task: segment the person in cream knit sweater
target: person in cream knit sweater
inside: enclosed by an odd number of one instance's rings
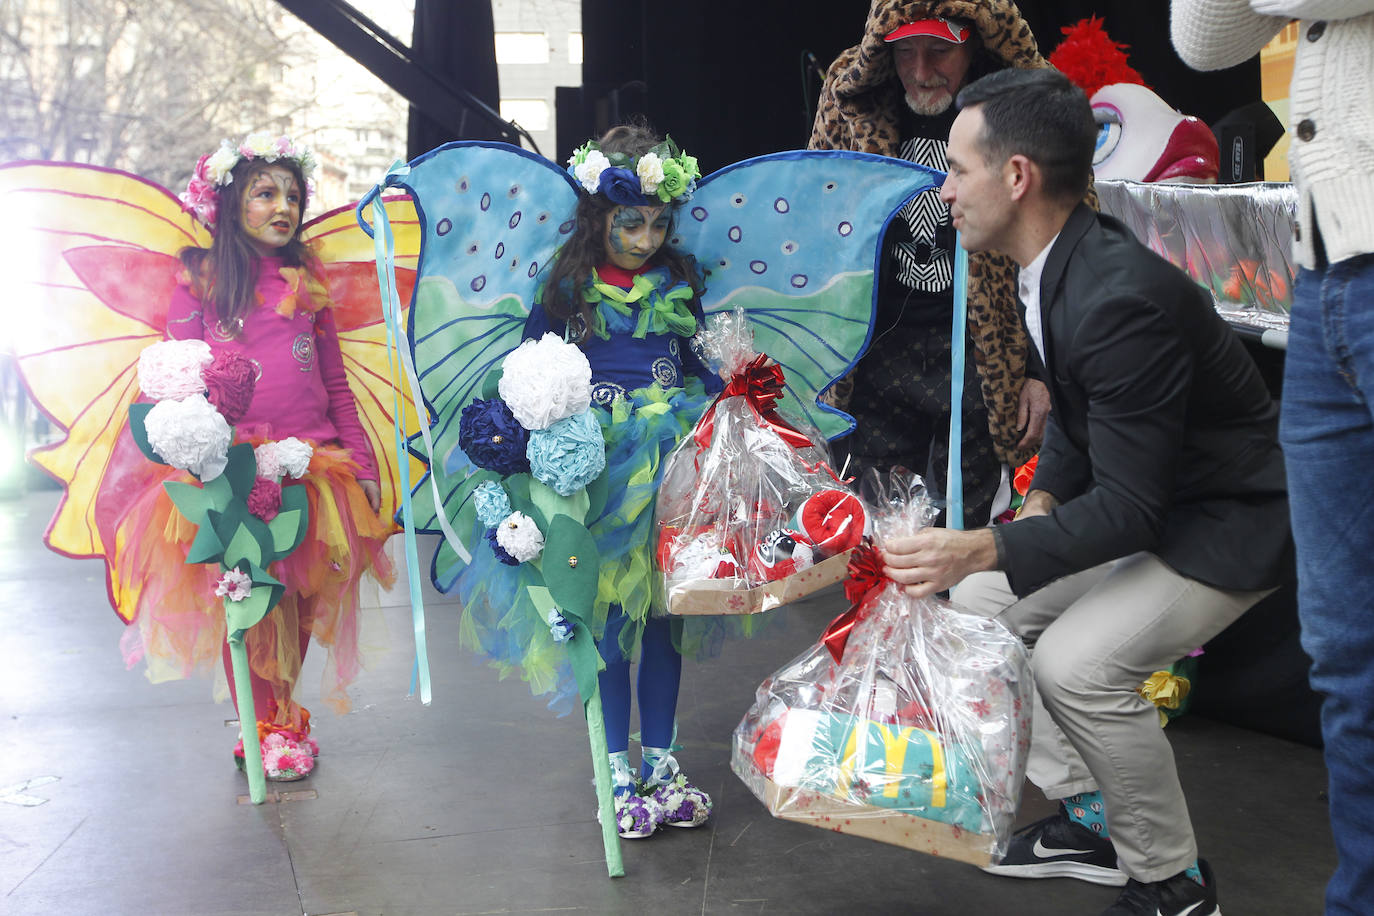
[[[1297,547],[1300,613],[1304,647],[1313,659],[1312,683],[1324,696],[1322,715],[1332,828],[1340,862],[1325,894],[1327,914],[1367,913],[1374,896],[1374,562],[1374,519],[1367,500],[1349,498],[1367,487],[1367,471],[1374,466],[1374,186],[1374,0],[1172,0],[1171,37],[1181,58],[1196,69],[1220,69],[1246,61],[1293,19],[1300,20],[1291,91],[1291,172],[1300,197],[1294,251],[1301,268],[1292,307],[1279,434],[1286,458],[1293,531]]]

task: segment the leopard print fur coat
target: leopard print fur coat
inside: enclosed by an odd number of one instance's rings
[[[1031,29],[1011,0],[873,0],[861,43],[843,52],[829,67],[821,92],[810,148],[838,149],[898,156],[903,93],[884,36],[900,25],[920,19],[939,17],[960,19],[972,23],[981,43],[969,74],[970,79],[1003,67],[1038,68],[1050,66],[1039,52]],[[1016,265],[1009,256],[987,251],[970,256],[968,290],[968,321],[983,398],[988,408],[990,430],[998,457],[1014,467],[1029,459],[1034,452],[1015,448],[1021,437],[1016,424],[1020,393],[1024,378],[1028,341],[1016,308]],[[846,377],[831,390],[830,400],[843,409],[853,382]]]

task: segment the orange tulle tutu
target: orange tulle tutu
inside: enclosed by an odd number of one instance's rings
[[[305,634],[330,652],[322,688],[325,700],[340,713],[350,708],[346,688],[362,668],[359,647],[359,581],[365,572],[389,588],[396,575],[384,548],[392,526],[373,512],[354,476],[358,468],[343,448],[317,446],[303,481],[308,494],[309,524],[303,544],[268,570],[287,587],[280,603],[246,635],[252,673],[271,683],[276,696],[289,698],[300,671],[300,636]],[[136,498],[115,529],[114,554],[108,567],[110,596],[119,614],[132,623],[121,644],[128,665],[146,662],[149,679],[159,682],[211,671],[220,661],[227,630],[222,600],[213,593],[221,571],[217,565],[185,563],[196,528],[178,513],[161,484],[166,480],[192,481],[186,472],[155,465],[162,473]]]

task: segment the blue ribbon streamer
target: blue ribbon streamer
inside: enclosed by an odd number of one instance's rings
[[[373,236],[380,297],[387,330],[387,353],[393,391],[393,425],[400,480],[407,575],[411,602],[416,654],[412,672],[410,696],[418,691],[422,705],[430,705],[432,697],[421,583],[412,507],[409,453],[405,445],[409,438],[401,402],[401,383],[397,360],[404,335],[399,326],[401,311],[395,283],[394,240],[382,196],[379,192],[372,201],[374,228]],[[388,185],[409,173],[409,167],[398,161],[390,169],[384,181]]]
[[[953,277],[952,370],[946,500],[946,528],[961,530],[964,528],[964,517],[962,481],[962,406],[964,392],[966,357],[968,256],[956,232]]]

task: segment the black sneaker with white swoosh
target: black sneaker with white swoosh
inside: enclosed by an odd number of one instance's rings
[[[1091,830],[1069,819],[1061,806],[1059,813],[1026,826],[1013,835],[1006,855],[999,864],[982,867],[984,871],[996,875],[1024,878],[1068,877],[1102,885],[1121,886],[1127,883],[1127,877],[1117,866],[1117,856],[1110,840],[1099,836]]]
[[[1101,916],[1222,916],[1218,905],[1215,880],[1210,868],[1204,859],[1197,862],[1205,883],[1200,884],[1184,872],[1163,881],[1147,883],[1130,880],[1114,905],[1103,912]]]

